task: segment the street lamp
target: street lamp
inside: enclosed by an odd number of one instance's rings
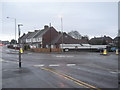
[[[15,43],[16,45],[16,18],[8,17],[6,18],[11,19],[13,19],[15,23]],[[16,50],[16,46],[15,45],[15,50]]]
[[[20,30],[20,26],[24,26],[22,24],[18,24],[18,37],[19,49],[19,68],[21,68],[21,53],[20,48],[21,50],[20,39],[20,35],[21,31]]]
[[[61,26],[62,38],[62,53],[63,51],[63,16],[59,15],[59,16],[61,20]]]

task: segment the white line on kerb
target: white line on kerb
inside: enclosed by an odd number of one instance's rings
[[[67,64],[67,66],[75,66],[77,64]]]
[[[48,65],[51,66],[61,66],[58,64],[50,64],[52,65]]]
[[[39,64],[41,65],[32,65],[36,67],[41,67],[45,65],[43,64]]]

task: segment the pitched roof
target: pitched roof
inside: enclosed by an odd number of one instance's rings
[[[51,42],[51,44],[55,44],[57,41],[58,43],[58,41],[62,36],[63,35],[59,33],[57,37]]]
[[[26,34],[22,34],[24,35],[19,38],[22,39],[27,39],[34,38],[41,37],[50,29],[49,26],[45,25],[44,28],[45,29],[40,30],[36,30],[33,32],[29,32]]]
[[[26,35],[25,39],[29,39],[29,36],[31,36],[33,32],[28,32],[27,37]]]
[[[49,27],[38,31],[36,34],[36,36],[35,34],[33,38],[42,37],[49,29]]]
[[[29,35],[28,36],[26,39],[29,39],[34,37],[40,30],[36,30]]]
[[[56,43],[56,44],[61,44],[62,43],[62,38],[63,38],[63,42],[64,44],[81,44],[81,43],[84,43],[84,44],[88,43],[86,40],[82,40],[82,39],[81,40],[75,39],[67,34],[69,34],[63,33],[63,35],[62,35],[62,33],[59,33],[59,35],[52,41],[52,44],[55,44]],[[64,36],[62,37],[62,36]]]
[[[120,39],[120,37],[118,36],[114,38],[114,41]]]
[[[24,35],[19,38],[21,39],[25,39],[33,32],[29,32],[26,34],[22,34]]]

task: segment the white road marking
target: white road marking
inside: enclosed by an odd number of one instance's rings
[[[61,66],[59,64],[49,64],[48,66],[52,67]],[[46,66],[44,64],[41,64],[37,65],[32,65],[35,67],[39,67]],[[66,66],[75,66],[77,64],[66,64]]]
[[[7,62],[18,64],[20,62],[10,61],[4,61]]]
[[[27,54],[31,54],[33,53],[29,53]]]
[[[67,66],[75,66],[77,64],[67,64]]]
[[[118,72],[114,71],[110,71],[110,73],[114,74],[118,74]]]
[[[74,57],[74,56],[62,55],[58,55],[55,57]]]
[[[64,56],[55,56],[58,57],[66,57]]]
[[[48,66],[61,66],[58,64],[51,64]]]
[[[32,65],[36,67],[41,67],[46,65],[43,64],[39,64],[41,65]]]
[[[0,59],[1,62],[5,60],[1,59]]]
[[[73,56],[65,56],[68,57],[75,57]]]
[[[20,62],[18,61],[13,61],[3,60],[4,59],[0,60],[1,61],[9,63],[10,61],[10,63],[14,63],[18,64]]]
[[[19,64],[19,62],[11,62],[14,63]],[[22,63],[22,62],[21,61],[21,63]]]

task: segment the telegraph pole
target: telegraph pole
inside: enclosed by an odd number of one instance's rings
[[[51,22],[50,24],[50,53],[51,51]]]
[[[61,25],[62,37],[62,53],[63,51],[63,20],[61,15]]]

